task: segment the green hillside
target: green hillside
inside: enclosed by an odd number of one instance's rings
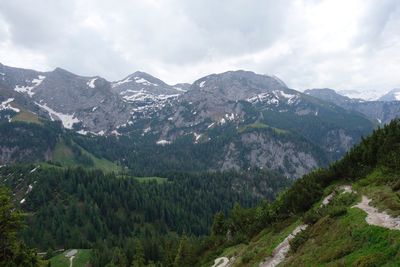
[[[307,225],[304,230],[295,235],[293,239],[289,239],[288,254],[284,257],[279,266],[400,266],[400,200],[400,121],[393,121],[390,125],[375,131],[372,136],[365,139],[341,160],[333,164],[329,168],[318,170],[300,179],[288,190],[281,194],[275,202],[250,209],[233,209],[226,219],[219,216],[215,217],[211,235],[209,239],[213,245],[207,248],[199,259],[201,266],[211,266],[217,258],[228,257],[230,266],[258,266],[262,262],[275,259],[281,250],[278,247],[298,225]],[[368,198],[367,207],[360,205]],[[225,233],[229,232],[229,238]],[[370,213],[366,212],[366,207]]]
[[[79,168],[52,167],[55,162],[42,165],[13,165],[0,168],[0,182],[14,191],[14,204],[23,210],[26,227],[19,230],[19,235],[27,245],[43,251],[77,247],[91,250],[90,263],[93,267],[111,265],[128,266],[142,263],[163,266],[212,266],[215,260],[219,262],[230,261],[230,266],[258,266],[263,262],[275,260],[282,266],[400,266],[400,232],[392,218],[400,215],[400,121],[394,121],[385,127],[377,130],[346,154],[343,159],[324,169],[319,169],[295,181],[290,188],[276,196],[276,192],[284,189],[291,182],[277,173],[264,171],[200,173],[160,173],[153,177],[141,178],[132,176]],[[72,166],[79,164],[90,169],[95,165],[95,161],[77,141],[54,137],[55,157]],[[65,264],[65,258],[60,259],[60,264]]]
[[[122,171],[122,167],[110,161],[103,158],[99,158],[95,156],[71,141],[66,142],[61,139],[55,146],[52,155],[52,161],[64,167],[73,167],[80,166],[85,167],[89,169],[98,169],[107,172],[118,172]]]

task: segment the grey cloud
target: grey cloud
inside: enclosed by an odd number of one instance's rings
[[[119,79],[137,70],[144,70],[170,83],[190,82],[202,75],[234,69],[247,69],[262,73],[276,74],[293,88],[304,89],[310,87],[330,87],[342,89],[362,88],[386,90],[400,85],[399,71],[400,47],[400,2],[396,0],[324,0],[285,0],[281,1],[267,0],[205,0],[201,1],[189,0],[108,1],[104,0],[39,0],[35,1],[21,0],[0,0],[0,49],[1,63],[22,62],[24,67],[55,68],[59,66],[82,75],[100,75],[111,80]],[[333,10],[320,10],[327,13],[327,18],[311,12],[315,7],[318,12],[323,4],[339,7]],[[342,10],[349,6],[354,8],[344,19]],[[350,24],[337,29],[343,19],[350,20]],[[319,23],[328,23],[328,29],[319,27]],[[31,58],[27,62],[22,56]],[[36,57],[42,60],[35,62]]]

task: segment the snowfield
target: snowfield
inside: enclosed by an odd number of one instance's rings
[[[37,79],[33,79],[30,83],[33,85],[29,86],[23,86],[15,85],[17,86],[13,89],[17,92],[24,93],[27,93],[31,98],[35,93],[32,91],[41,84],[46,77],[41,75],[39,75]]]
[[[72,129],[73,124],[81,122],[80,121],[80,120],[76,118],[74,114],[70,115],[57,112],[52,109],[45,104],[40,104],[36,102],[34,103],[46,111],[47,111],[52,121],[56,120],[57,117],[62,123],[64,127],[68,129]]]
[[[95,88],[95,82],[97,79],[98,78],[95,78],[91,79],[88,83],[87,81],[87,85],[91,88]]]
[[[17,108],[12,107],[10,103],[14,101],[14,98],[10,98],[6,100],[0,104],[0,111],[3,110],[11,110],[18,113],[21,111]]]

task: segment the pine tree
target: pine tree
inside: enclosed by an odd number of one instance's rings
[[[17,232],[22,228],[22,214],[14,208],[11,199],[10,193],[7,189],[0,187],[0,266],[30,266],[32,267],[39,266],[39,261],[34,252],[34,251],[26,247],[17,237]]]
[[[131,267],[141,267],[145,266],[144,252],[142,244],[141,244],[140,240],[137,240],[135,243],[135,252],[131,265]]]
[[[189,241],[185,234],[183,234],[180,240],[180,241],[177,252],[174,262],[174,267],[189,266],[190,266],[190,263],[194,257],[190,246]]]
[[[215,214],[211,232],[213,236],[218,236],[226,234],[225,219],[223,212],[219,212]]]

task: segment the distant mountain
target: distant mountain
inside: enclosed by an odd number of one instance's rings
[[[0,72],[4,74],[2,79],[0,79],[0,86],[18,93],[19,98],[31,103],[29,111],[36,113],[39,108],[40,114],[44,114],[51,120],[60,120],[65,128],[80,130],[83,132],[89,131],[99,134],[110,132],[116,127],[126,122],[129,118],[129,106],[117,95],[111,89],[111,84],[102,78],[98,77],[84,77],[76,75],[62,69],[58,68],[50,72],[37,72],[32,70],[18,69],[0,65]],[[19,105],[18,101],[15,105]]]
[[[168,106],[151,114],[138,114],[133,124],[118,130],[132,132],[150,139],[160,145],[178,144],[181,138],[195,144],[221,147],[215,153],[219,156],[208,155],[215,160],[211,163],[215,169],[232,169],[265,168],[283,171],[288,176],[298,176],[317,166],[339,157],[359,140],[360,136],[372,130],[373,124],[359,114],[352,113],[289,88],[276,77],[256,74],[248,71],[231,71],[219,74],[213,74],[199,79],[192,84],[188,92],[170,102]]]
[[[322,88],[320,89],[308,89],[304,91],[304,93],[315,97],[335,104],[342,107],[347,105],[351,103],[356,103],[363,102],[365,101],[359,98],[351,98],[343,95],[339,93],[332,89],[326,88]]]
[[[307,94],[328,102],[332,103],[350,111],[358,112],[362,114],[373,122],[380,124],[387,124],[392,120],[400,116],[400,102],[396,101],[385,101],[381,100],[377,101],[367,101],[360,99],[354,99],[347,97],[341,95],[334,90],[330,89],[310,89],[303,92]]]
[[[39,72],[0,65],[0,88],[5,88],[0,93],[0,99],[4,110],[0,112],[5,121],[23,120],[27,117],[43,117],[48,119],[61,121],[64,127],[83,135],[123,136],[129,139],[121,148],[116,142],[114,147],[120,147],[118,152],[111,147],[103,147],[103,151],[109,151],[109,155],[101,155],[139,170],[139,161],[150,169],[169,169],[198,171],[199,170],[216,170],[264,168],[278,171],[290,177],[298,177],[341,156],[364,135],[372,131],[373,123],[357,112],[350,111],[342,108],[339,103],[333,104],[289,88],[279,78],[241,70],[209,75],[199,79],[192,84],[179,84],[172,86],[146,73],[136,72],[119,81],[110,82],[98,76],[90,77],[79,76],[58,68],[50,72]],[[85,147],[88,151],[100,144]],[[18,112],[9,109],[18,108]]]
[[[350,98],[355,99],[360,99],[368,101],[371,101],[378,100],[378,99],[381,95],[382,94],[378,91],[370,90],[362,90],[364,91],[356,90],[338,90],[337,93]]]
[[[175,87],[168,85],[162,81],[144,72],[135,72],[122,80],[111,83],[111,88],[121,96],[124,101],[133,105],[132,111],[139,111],[143,112],[149,109],[159,109],[163,107],[166,101],[175,98],[186,91],[180,87]]]
[[[380,97],[379,100],[382,101],[400,101],[400,88],[395,88],[397,89],[393,89],[386,94]]]

